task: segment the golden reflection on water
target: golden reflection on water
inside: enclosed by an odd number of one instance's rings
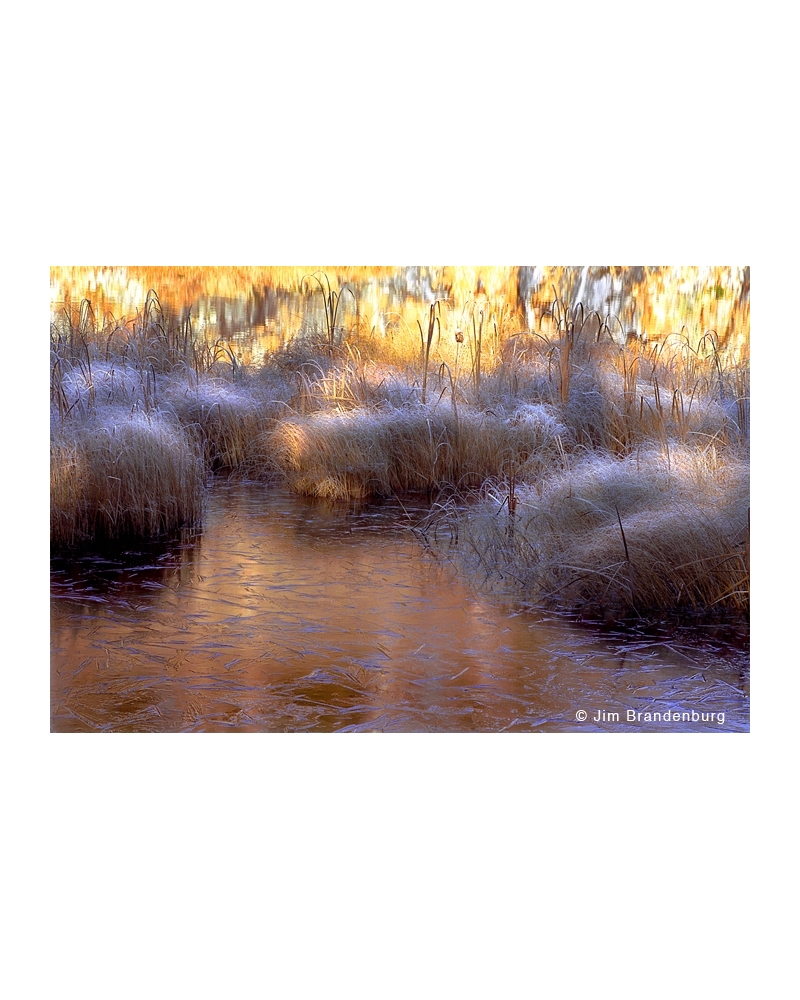
[[[504,317],[519,316],[523,332],[539,330],[556,300],[610,317],[612,335],[622,342],[631,331],[652,342],[671,336],[686,336],[693,342],[710,330],[736,361],[746,355],[749,342],[749,267],[695,266],[567,266],[351,267],[312,265],[301,267],[81,267],[55,266],[51,268],[51,315],[76,314],[83,298],[89,300],[99,325],[107,317],[131,319],[142,311],[148,291],[154,288],[163,306],[180,317],[191,313],[196,335],[239,342],[255,361],[303,329],[325,329],[323,298],[315,273],[335,291],[349,285],[356,297],[342,296],[340,321],[344,329],[385,335],[392,323],[402,323],[416,335],[416,322],[434,299],[447,304],[447,324],[455,329],[476,312],[503,327]]]
[[[604,637],[475,596],[450,569],[427,560],[415,536],[402,526],[402,509],[390,502],[356,511],[322,506],[256,486],[220,484],[213,489],[207,528],[199,545],[145,559],[121,573],[108,573],[105,585],[89,565],[55,572],[52,617],[51,702],[53,731],[240,731],[321,730],[472,731],[614,729],[601,723],[575,723],[576,709],[613,711],[654,706],[698,707],[727,713],[725,729],[747,729],[747,685],[741,656],[713,646],[683,652],[672,643]]]

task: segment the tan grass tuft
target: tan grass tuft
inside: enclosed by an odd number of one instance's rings
[[[223,380],[205,379],[197,381],[183,382],[172,381],[162,394],[163,405],[173,413],[201,448],[208,467],[211,471],[234,470],[241,472],[253,472],[263,464],[264,456],[261,446],[264,436],[274,425],[277,418],[287,411],[286,404],[273,398],[267,386],[254,382],[239,387]]]
[[[672,610],[704,613],[712,609],[745,613],[749,606],[749,467],[745,459],[728,456],[722,461],[714,451],[676,447],[668,458],[655,450],[621,460],[594,455],[567,472],[553,473],[539,486],[516,489],[513,531],[509,531],[509,512],[500,495],[493,495],[458,518],[458,557],[497,581],[501,580],[534,601],[625,614]]]
[[[58,546],[100,539],[125,537],[150,538],[199,523],[202,511],[204,472],[202,459],[196,447],[181,429],[156,416],[105,411],[102,421],[57,426],[51,436],[51,542]]]
[[[413,490],[430,491],[446,486],[461,490],[477,489],[487,478],[515,474],[523,478],[541,465],[554,463],[560,454],[557,437],[568,432],[542,407],[523,407],[511,419],[459,409],[458,415],[441,407],[419,407],[413,409],[314,414],[282,421],[268,442],[277,463],[296,492],[337,499],[356,498]]]

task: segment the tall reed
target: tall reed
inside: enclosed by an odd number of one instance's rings
[[[304,277],[300,287],[306,288],[306,281],[316,280],[323,298],[327,343],[329,348],[333,348],[336,342],[337,318],[343,294],[346,290],[356,302],[355,295],[350,286],[345,286],[338,291],[331,289],[330,282],[328,275],[322,272],[318,272]],[[326,283],[323,285],[322,277]]]
[[[437,304],[435,301],[430,307],[429,312],[427,336],[423,333],[422,324],[417,320],[419,331],[421,346],[421,358],[422,380],[421,397],[423,405],[427,402],[426,397],[429,360],[434,333],[437,325],[441,336],[441,330],[440,319],[437,313]]]

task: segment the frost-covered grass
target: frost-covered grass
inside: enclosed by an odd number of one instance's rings
[[[656,450],[640,451],[621,459],[596,452],[544,477],[536,484],[517,486],[510,504],[508,491],[486,488],[482,501],[449,515],[449,537],[457,535],[458,545],[449,552],[468,573],[534,601],[572,609],[583,608],[594,614],[648,614],[665,608],[703,614],[713,609],[745,612],[749,605],[749,464],[745,454],[722,455],[713,448],[705,451],[680,445],[667,452]]]
[[[447,550],[468,575],[512,590],[536,602],[608,614],[649,613],[667,608],[698,614],[713,609],[742,613],[749,607],[748,491],[749,371],[746,356],[728,357],[710,334],[693,340],[682,334],[652,346],[635,339],[616,343],[598,320],[591,326],[577,310],[566,310],[547,333],[524,331],[519,321],[439,310],[429,341],[407,324],[351,331],[350,339],[299,337],[259,364],[246,369],[228,346],[194,344],[185,326],[171,325],[154,306],[138,323],[93,336],[72,328],[52,341],[51,537],[56,545],[123,535],[149,537],[201,520],[203,481],[212,472],[283,481],[300,494],[337,500],[361,499],[414,490],[479,501],[449,506],[434,535],[457,540]]]
[[[460,491],[476,489],[489,478],[515,475],[519,478],[534,478],[542,467],[554,461],[570,432],[542,405],[522,405],[509,417],[448,407],[417,404],[407,408],[360,409],[343,412],[320,412],[303,417],[287,418],[279,422],[268,443],[274,459],[296,492],[331,499],[352,499],[415,490],[434,491],[445,489]]]
[[[78,423],[55,423],[51,436],[51,542],[57,546],[103,539],[132,537],[149,538],[199,524],[202,516],[205,470],[199,450],[182,428],[159,415],[105,408]]]

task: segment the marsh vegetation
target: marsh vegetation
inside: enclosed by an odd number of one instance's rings
[[[131,319],[106,309],[103,271],[87,276],[56,268],[51,276],[57,300],[51,324],[51,540],[55,551],[108,539],[149,539],[203,525],[204,499],[213,476],[263,482],[328,501],[357,501],[415,493],[425,496],[429,510],[415,525],[420,539],[476,586],[508,592],[535,604],[603,618],[676,616],[693,620],[748,615],[749,600],[749,268],[657,268],[225,269],[140,272],[139,290],[150,287]],[[247,279],[262,313],[238,332],[217,299],[198,308],[201,293]],[[95,301],[63,294],[89,284]]]

